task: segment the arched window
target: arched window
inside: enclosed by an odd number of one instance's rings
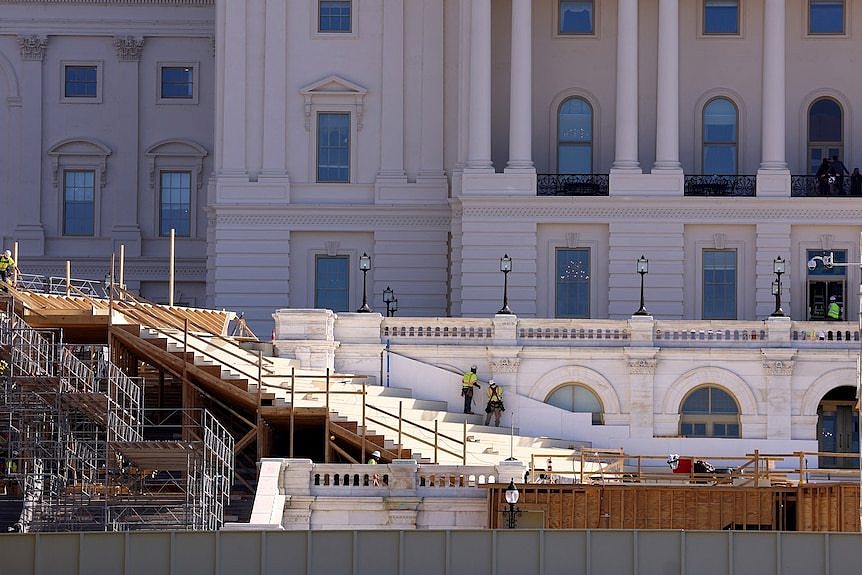
[[[546,398],[545,402],[558,408],[577,413],[592,413],[592,425],[601,425],[603,422],[603,410],[601,402],[594,392],[582,385],[574,384],[564,384],[556,389]]]
[[[740,437],[739,409],[734,398],[724,390],[714,386],[702,386],[691,391],[683,401],[680,411],[680,435],[687,437],[715,437],[736,438]]]
[[[584,99],[577,97],[571,97],[563,102],[560,106],[558,116],[558,167],[557,172],[561,174],[588,174],[592,172],[593,120],[593,111],[591,105]]]
[[[738,124],[738,112],[735,104],[727,98],[720,97],[710,100],[703,108],[703,174],[737,174]]]
[[[843,160],[843,112],[839,103],[832,98],[821,98],[812,103],[808,113],[808,172],[814,175],[824,158],[829,159],[836,156]]]

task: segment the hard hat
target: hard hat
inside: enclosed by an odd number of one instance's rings
[[[472,365],[470,369],[473,371],[477,370],[477,366],[476,365]]]
[[[378,458],[382,457],[380,451],[376,450],[371,453],[372,458],[373,457]]]
[[[7,257],[10,257],[11,255],[11,251],[7,249],[7,250],[4,251],[4,255]]]
[[[496,384],[494,380],[492,379],[490,380],[489,381],[489,385],[492,386],[496,386]]]
[[[830,301],[836,301],[836,296],[831,296],[830,299]]]

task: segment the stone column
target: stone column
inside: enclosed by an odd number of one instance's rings
[[[491,0],[472,0],[470,47],[469,118],[468,155],[466,169],[489,172],[493,172],[493,165],[491,161]]]
[[[618,27],[617,50],[616,92],[615,155],[612,170],[641,172],[638,157],[638,0],[618,0]]]
[[[288,74],[287,45],[287,0],[267,0],[266,5],[264,83],[263,90],[263,143],[261,176],[287,178],[287,169],[286,134],[289,129],[285,103],[285,96],[288,92],[287,78]]]
[[[630,395],[629,408],[629,418],[630,438],[635,439],[651,439],[654,435],[654,390],[658,348],[651,347],[631,348],[626,353]],[[643,320],[640,327],[649,328],[651,337],[654,324],[651,317],[648,322]],[[635,331],[635,324],[631,327]]]
[[[380,167],[378,178],[393,179],[406,179],[404,166],[404,0],[383,0],[382,43],[381,120]]]
[[[509,158],[505,171],[518,170],[534,170],[531,151],[532,125],[531,121],[532,61],[531,45],[532,41],[531,0],[512,0],[512,23],[510,101]]]
[[[217,19],[216,33],[217,43],[217,79],[216,92],[220,97],[216,117],[216,173],[228,175],[240,175],[246,173],[246,91],[244,87],[246,83],[246,3],[219,0],[216,13]]]
[[[248,172],[250,181],[256,181],[262,168],[264,124],[265,62],[268,56],[265,50],[267,9],[266,0],[245,0],[246,18],[246,47],[244,63],[245,114],[245,167]]]
[[[785,55],[786,9],[784,0],[765,0],[763,45],[762,92],[762,155],[760,170],[772,171],[787,170],[785,154]]]
[[[679,29],[678,0],[659,0],[658,49],[656,138],[656,160],[652,171],[672,170],[677,171],[681,170],[679,159]]]

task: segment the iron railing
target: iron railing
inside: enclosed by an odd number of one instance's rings
[[[609,196],[609,174],[537,174],[537,195],[542,196]]]
[[[756,193],[756,176],[750,175],[685,175],[684,180],[684,196],[724,197],[728,196],[743,197],[754,197]]]
[[[842,178],[832,177],[828,177],[818,178],[813,175],[791,175],[791,197],[807,197],[854,196],[858,197],[862,196],[862,187],[852,185],[851,178],[846,176]]]

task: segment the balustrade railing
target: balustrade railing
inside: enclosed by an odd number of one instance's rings
[[[542,196],[609,196],[609,174],[537,174],[537,195]]]
[[[850,177],[845,175],[843,178],[831,177],[828,176],[819,178],[813,175],[791,175],[791,197],[828,197],[853,196],[858,197],[862,196],[862,185],[858,186],[854,186]]]
[[[756,196],[756,176],[750,175],[685,175],[684,180],[684,196],[697,196],[720,197],[724,196],[751,197]]]
[[[622,345],[627,345],[631,335],[627,322],[622,322],[614,320],[584,320],[550,319],[533,320],[528,319],[518,321],[517,336],[519,340],[526,340],[532,343],[566,341],[570,344],[583,343],[588,344],[594,341],[601,341],[603,345],[611,345],[616,342]]]
[[[419,338],[479,339],[486,340],[493,337],[493,327],[490,319],[478,318],[420,318],[398,319],[386,318],[382,325],[382,338]]]
[[[655,323],[653,336],[656,345],[671,345],[680,344],[684,346],[691,345],[706,344],[711,345],[721,342],[732,344],[741,344],[763,342],[768,341],[768,328],[765,322],[713,322],[709,321],[695,322],[683,322],[659,321]]]

